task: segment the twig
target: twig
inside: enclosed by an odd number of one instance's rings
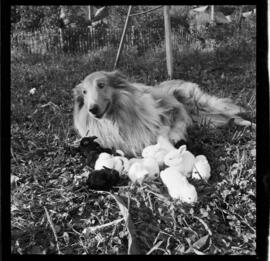
[[[165,203],[169,204],[170,203],[167,198],[152,191],[148,189],[144,189],[147,191],[153,194],[157,197],[164,201]]]
[[[175,233],[177,225],[176,222],[177,224],[175,217],[175,212],[173,208],[172,211],[173,212],[171,216],[172,216],[173,222],[174,224],[173,229],[174,234]]]
[[[188,228],[182,228],[184,229],[188,229],[186,230],[193,232],[198,238],[198,233],[193,230],[189,225],[183,216],[183,221],[184,221],[187,227]]]
[[[212,235],[212,233],[207,224],[200,218],[196,216],[192,216],[201,222],[209,234],[211,237]]]
[[[74,231],[73,232],[80,236],[82,235],[82,234],[73,228],[73,226],[70,228]]]
[[[81,246],[82,246],[86,253],[86,254],[90,254],[87,248],[81,238],[82,237],[79,238],[80,242]]]
[[[249,225],[248,220],[247,222],[246,218],[244,218],[238,214],[236,213],[233,214],[239,217],[238,218],[241,220],[239,221],[245,224],[254,232],[256,232],[256,230],[255,229],[250,226],[252,225]]]
[[[155,240],[153,242],[154,246],[155,245],[158,239],[161,232],[160,230],[155,238]]]
[[[130,17],[133,16],[144,14],[155,10],[160,8],[164,6],[162,5],[159,6],[154,8],[153,8],[149,10],[138,13],[136,13],[129,15]]]
[[[73,228],[73,225],[71,228],[74,232],[75,234],[79,235],[79,238],[81,246],[82,246],[87,254],[89,254],[89,253],[83,242],[81,238],[82,234],[78,232],[78,231]]]
[[[152,211],[153,214],[153,207],[150,196],[149,197],[149,193],[147,193],[148,200],[150,205],[150,208]]]
[[[162,230],[160,230],[160,233],[164,234],[170,237],[174,237],[175,239],[175,235],[169,233]],[[176,240],[177,240],[177,239],[176,238]]]
[[[56,111],[56,109],[61,112],[61,111],[58,105],[57,105],[50,101],[50,102],[47,103],[40,106],[42,108],[49,106],[51,106],[54,112]]]
[[[166,246],[166,250],[170,255],[171,253],[172,252],[168,249],[170,245],[170,241],[171,237],[168,237]]]
[[[89,227],[85,229],[84,228],[83,234],[87,234],[87,235],[92,232],[92,233],[100,229],[102,229],[110,226],[115,225],[124,220],[124,218],[120,218],[120,219],[115,220],[111,222],[101,225],[100,225],[93,227]]]
[[[252,225],[248,225],[250,224],[245,220],[247,219],[244,219],[240,221],[242,222],[248,226],[255,234],[256,232],[256,230],[255,229],[250,226]]]
[[[14,154],[12,146],[11,147],[11,154],[16,163],[18,163],[16,158]]]
[[[40,106],[42,108],[49,106],[51,106],[55,108],[59,109],[59,106],[54,103],[50,101],[49,102]]]
[[[103,194],[112,195],[112,193],[108,191],[99,190],[89,189],[91,191],[98,194]]]
[[[46,207],[44,206],[45,211],[47,218],[48,221],[50,225],[53,232],[56,243],[57,248],[58,252],[58,254],[62,254],[59,247],[57,235],[52,221],[50,216],[48,212]]]
[[[217,204],[216,203],[215,201],[215,207],[221,212],[224,222],[226,222],[223,212],[223,210],[219,208]]]
[[[154,251],[155,250],[159,249],[159,247],[163,242],[164,241],[160,241],[154,245],[146,254],[147,255],[148,255]]]

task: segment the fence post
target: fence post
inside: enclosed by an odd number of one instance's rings
[[[173,77],[173,62],[172,51],[171,32],[171,27],[169,10],[169,6],[165,5],[167,6],[164,6],[164,19],[165,33],[166,49],[166,53],[167,67],[169,78],[172,79]]]
[[[134,30],[135,32],[135,27],[136,26],[132,25],[131,30],[131,45],[134,46],[134,32],[135,34]]]
[[[60,44],[60,48],[62,49],[64,45],[63,42],[63,33],[62,28],[59,28]]]
[[[214,5],[211,5],[211,20],[210,18],[211,23],[214,23]]]
[[[92,19],[94,16],[94,10],[92,5],[89,5],[88,8],[89,16],[88,17],[89,21],[92,21]]]
[[[130,4],[128,11],[127,16],[124,27],[122,34],[122,35],[119,47],[117,54],[116,60],[114,66],[114,68],[115,70],[118,64],[119,60],[123,45],[125,35],[129,20],[129,18],[132,6]]]
[[[31,34],[32,33],[28,32],[28,41],[30,44],[29,45],[29,49],[28,47],[29,51],[30,55],[32,52],[32,43]]]
[[[96,42],[95,37],[96,39],[96,33],[95,29],[93,29],[92,33],[93,39],[92,37],[93,41],[93,49],[97,48],[96,47]]]

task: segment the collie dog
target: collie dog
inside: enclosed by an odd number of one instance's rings
[[[241,118],[238,114],[244,111],[242,107],[235,105],[229,98],[219,98],[206,94],[199,88],[197,84],[180,80],[171,80],[163,82],[160,85],[153,87],[138,83],[132,83],[123,75],[118,71],[109,72],[99,71],[89,75],[79,84],[73,90],[75,103],[74,110],[74,125],[81,137],[90,136],[98,136],[97,140],[101,146],[111,148],[122,150],[127,156],[138,156],[146,146],[156,143],[158,135],[165,137],[174,144],[180,140],[186,140],[187,128],[195,122],[199,122],[203,120],[210,121],[213,125],[218,126],[225,124],[232,118],[236,124],[249,127],[252,123]]]

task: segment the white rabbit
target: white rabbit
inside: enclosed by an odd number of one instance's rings
[[[120,156],[124,157],[124,152],[121,150],[116,150],[116,154],[117,152]]]
[[[164,162],[164,158],[168,151],[163,148],[160,147],[160,144],[155,144],[157,145],[151,145],[144,148],[142,152],[142,157],[145,158],[153,158],[157,160],[160,167],[163,166]]]
[[[130,168],[132,164],[136,162],[139,162],[143,159],[139,158],[130,158],[129,161],[129,166]]]
[[[160,172],[159,165],[157,160],[153,158],[144,158],[143,160],[142,158],[142,163],[145,168],[149,173],[149,178],[153,179],[158,177]]]
[[[97,170],[103,169],[105,167],[116,170],[120,173],[124,171],[128,171],[129,166],[129,162],[128,159],[122,156],[113,156],[107,153],[101,153],[95,163],[95,165],[94,169]]]
[[[141,183],[143,179],[147,177],[149,179],[154,179],[158,177],[160,172],[159,167],[157,160],[153,158],[149,158],[137,159],[134,158],[130,160],[130,167],[128,173],[129,176],[132,181],[135,182],[134,180],[139,179],[141,179]],[[140,173],[136,174],[136,172],[137,171]],[[134,164],[135,166],[135,167],[133,166]]]
[[[168,151],[163,149],[160,149],[155,155],[154,157],[157,161],[160,167],[163,167],[164,165],[164,157],[167,155]]]
[[[196,190],[194,186],[188,182],[187,178],[180,173],[177,167],[169,167],[162,171],[161,170],[160,176],[162,181],[166,186],[168,188],[168,192],[172,198],[177,199],[179,199],[183,202],[191,204],[197,201],[198,198]]]
[[[207,181],[210,178],[211,174],[211,168],[206,157],[203,155],[200,155],[196,156],[194,165],[192,174],[192,178],[197,179],[201,179],[201,178]]]
[[[105,167],[112,169],[114,168],[114,161],[113,156],[107,153],[101,153],[95,163],[95,165],[94,169],[96,170],[100,170],[104,168]]]
[[[129,160],[126,158],[122,156],[115,156],[113,157],[114,161],[114,167],[112,167],[120,173],[124,171],[128,171],[129,167]]]
[[[186,145],[182,145],[179,149],[175,149],[170,151],[164,158],[164,164],[170,167],[177,167],[180,172],[185,176],[189,177],[193,169],[194,164],[195,160],[195,156],[190,152],[186,150]]]
[[[161,136],[159,136],[158,139],[158,143],[155,145],[151,145],[144,148],[142,152],[142,157],[145,158],[150,158],[150,157],[154,158],[158,161],[159,167],[162,167],[164,164],[164,160],[165,154],[166,156],[168,152],[175,149],[173,145],[165,138]]]
[[[133,183],[138,182],[140,184],[142,183],[144,179],[149,173],[146,169],[141,163],[142,162],[134,162],[130,167],[128,173],[129,178],[130,178]]]

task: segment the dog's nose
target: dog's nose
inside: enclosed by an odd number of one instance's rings
[[[89,110],[92,114],[97,115],[99,111],[99,109],[98,104],[97,106],[96,104],[92,106]]]

